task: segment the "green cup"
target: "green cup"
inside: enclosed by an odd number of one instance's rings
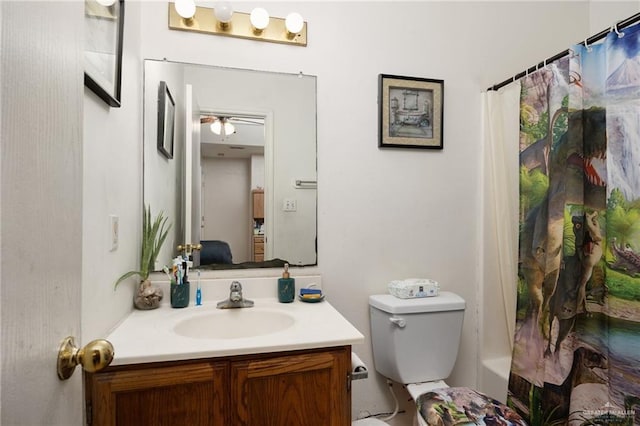
[[[171,283],[170,292],[171,306],[174,308],[183,308],[189,306],[190,292],[190,285],[188,281],[180,284]]]

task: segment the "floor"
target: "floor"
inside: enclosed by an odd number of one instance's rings
[[[414,416],[416,409],[415,402],[411,399],[409,394],[406,389],[402,388],[397,384],[395,384],[394,389],[399,402],[399,413],[393,418],[385,422],[391,426],[414,426]],[[389,397],[389,404],[393,403],[391,397]]]

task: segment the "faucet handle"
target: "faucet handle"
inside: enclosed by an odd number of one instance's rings
[[[233,281],[230,286],[230,290],[233,291],[241,291],[242,289],[242,284],[238,281]]]

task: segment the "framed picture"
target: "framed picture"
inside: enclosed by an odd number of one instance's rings
[[[111,107],[121,107],[121,102],[122,41],[124,18],[124,0],[113,0],[112,4],[108,5],[109,1],[85,0],[85,38],[84,61],[84,84]]]
[[[443,149],[443,115],[444,81],[440,80],[379,74],[379,147],[439,149]]]
[[[169,159],[173,158],[174,146],[174,132],[175,110],[175,103],[173,98],[165,81],[160,81],[158,99],[158,115],[157,148],[163,155]]]

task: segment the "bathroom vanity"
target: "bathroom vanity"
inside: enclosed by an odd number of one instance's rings
[[[153,311],[134,311],[107,338],[116,349],[113,364],[100,372],[84,374],[87,425],[143,425],[156,426],[203,425],[346,426],[351,424],[351,345],[362,342],[365,338],[328,302],[304,303],[296,299],[293,303],[282,304],[270,297],[255,299],[255,307],[239,309],[216,309],[214,301],[205,301],[204,306],[192,306],[182,309],[172,309],[166,304]]]
[[[255,425],[344,426],[351,424],[351,408],[349,375],[351,362],[350,345],[333,348],[185,361],[153,363],[110,367],[99,373],[85,375],[85,386],[88,424],[95,425],[177,426],[182,425],[205,426]]]

